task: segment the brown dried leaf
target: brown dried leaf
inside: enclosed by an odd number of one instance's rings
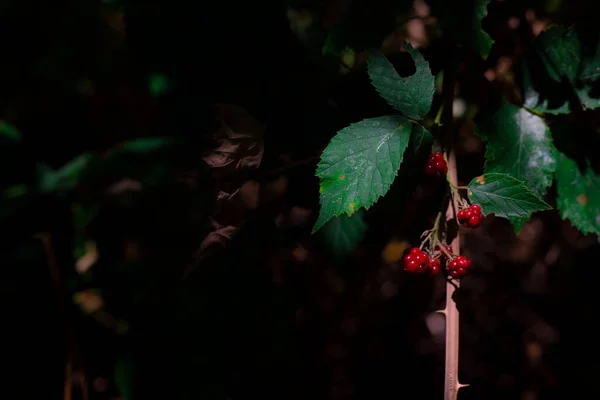
[[[216,229],[207,235],[201,244],[199,250],[201,253],[206,251],[207,249],[216,245],[225,246],[226,242],[230,240],[238,228],[230,225],[226,226],[222,226],[215,222]]]
[[[217,117],[220,123],[220,128],[215,132],[213,137],[218,144],[216,148],[207,152],[203,158],[208,165],[214,168],[220,168],[228,166],[235,168],[257,168],[260,164],[264,150],[263,138],[264,134],[264,125],[253,117],[244,109],[240,107],[228,104],[218,104],[215,106]]]

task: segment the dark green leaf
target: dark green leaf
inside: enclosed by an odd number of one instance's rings
[[[362,120],[339,131],[322,154],[316,173],[320,180],[320,198],[321,208],[319,217],[313,229],[313,234],[331,219],[344,213],[351,215],[361,207],[368,208],[388,191],[398,171],[411,134],[421,134],[422,126],[413,124],[402,116],[395,115]]]
[[[334,256],[341,261],[353,251],[357,245],[363,238],[367,227],[364,220],[364,214],[363,210],[359,210],[350,216],[343,214],[332,219],[325,224],[319,232],[322,241],[327,245]]]
[[[523,218],[536,211],[551,209],[551,207],[535,194],[522,182],[507,174],[497,173],[488,173],[473,179],[468,186],[468,195],[472,204],[479,204],[484,215],[493,213],[499,217],[510,218],[514,217],[519,218]]]
[[[523,182],[536,196],[543,197],[548,187],[552,184],[554,173],[556,169],[556,151],[552,143],[550,131],[543,119],[522,108],[509,104],[505,104],[494,114],[484,119],[477,129],[476,134],[486,142],[485,164],[484,173],[506,173]],[[525,221],[518,222],[512,220],[517,234]]]
[[[403,78],[399,75],[392,64],[384,55],[377,51],[371,51],[368,60],[368,72],[372,82],[378,93],[391,105],[407,117],[416,120],[420,119],[429,112],[434,94],[434,78],[427,62],[418,50],[413,49],[409,43],[405,43],[405,49],[411,56],[415,62],[416,72],[411,76]]]
[[[169,145],[173,144],[174,140],[168,137],[150,137],[148,138],[141,138],[135,139],[128,141],[121,146],[117,151],[120,151],[136,153],[145,153],[155,151],[163,148]]]
[[[153,97],[157,97],[165,93],[169,90],[170,84],[169,79],[166,75],[162,74],[154,74],[149,77],[148,87],[150,92]]]
[[[22,134],[13,126],[5,122],[0,120],[0,137],[8,139],[15,142],[20,141],[22,138]]]
[[[556,168],[556,151],[552,143],[550,131],[544,120],[522,108],[509,104],[505,104],[493,115],[486,119],[478,126],[476,134],[486,142],[485,164],[484,173],[490,173],[497,172],[506,173],[521,181],[538,196],[543,196],[553,180],[553,175]]]
[[[444,36],[457,43],[467,46],[484,58],[487,57],[494,41],[491,38],[482,28],[482,20],[488,15],[487,7],[491,0],[459,0],[451,2],[444,0],[429,0],[432,15],[437,18],[444,33]]]
[[[41,192],[46,192],[67,191],[73,189],[80,181],[94,157],[89,153],[84,153],[74,159],[61,168],[56,171],[41,163],[38,167],[39,176],[38,187]]]
[[[600,234],[600,176],[596,175],[592,169],[588,166],[586,170],[582,173],[576,163],[564,154],[559,152],[558,161],[558,167],[556,172],[557,194],[557,207],[563,219],[569,219],[574,226],[584,233],[589,233]]]
[[[598,46],[590,49],[589,40],[586,33],[578,31],[577,27],[573,26],[568,28],[562,27],[555,27],[543,32],[537,37],[528,51],[525,58],[526,62],[523,66],[523,84],[524,106],[541,113],[558,114],[563,114],[582,109],[592,109],[600,107],[600,97],[596,87],[599,78],[600,58]]]

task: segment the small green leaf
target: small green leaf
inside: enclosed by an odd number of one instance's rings
[[[148,86],[150,92],[153,97],[157,97],[162,95],[168,91],[170,87],[169,79],[166,75],[162,74],[152,74],[149,79]]]
[[[118,150],[119,151],[129,152],[136,153],[145,153],[154,151],[162,148],[168,145],[173,144],[174,140],[168,137],[149,137],[147,138],[140,138],[131,140],[124,143]]]
[[[491,0],[459,0],[452,2],[445,0],[429,0],[432,15],[437,18],[445,36],[453,41],[468,47],[486,59],[494,42],[491,38],[482,28],[482,21],[488,14],[487,8]]]
[[[344,213],[351,215],[361,207],[368,208],[388,191],[398,171],[411,134],[421,134],[422,126],[413,124],[407,119],[398,115],[394,115],[362,120],[341,130],[331,141],[323,153],[315,174],[320,178],[320,215],[313,229],[313,234],[331,219]]]
[[[558,162],[558,166],[556,174],[557,194],[557,207],[563,219],[569,219],[575,227],[584,233],[589,233],[600,234],[600,176],[596,175],[589,165],[584,173],[582,173],[576,163],[564,154],[559,152]]]
[[[519,218],[523,218],[536,211],[551,209],[551,207],[535,194],[522,182],[507,174],[497,173],[488,173],[473,179],[468,186],[468,195],[472,204],[479,204],[484,215],[494,213],[496,216],[510,219],[514,217]]]
[[[0,120],[0,137],[9,139],[10,140],[16,142],[21,140],[22,139],[22,135],[19,130],[18,130],[13,126],[9,124],[4,121]]]
[[[370,51],[368,59],[368,72],[373,85],[377,91],[388,103],[410,119],[418,120],[428,113],[430,109],[434,92],[434,78],[427,62],[418,50],[413,49],[411,45],[405,42],[405,49],[411,56],[415,62],[416,70],[414,75],[404,78],[399,75],[392,64],[384,55],[377,51]]]
[[[540,197],[544,196],[548,187],[552,184],[554,173],[556,169],[556,151],[552,143],[550,131],[543,119],[522,108],[509,104],[505,104],[497,112],[483,120],[476,130],[476,134],[486,142],[486,147],[484,173],[506,173],[521,181],[535,194]],[[513,221],[516,232],[519,232],[525,221],[517,222]]]
[[[38,187],[41,192],[66,191],[73,189],[80,181],[80,180],[93,159],[93,155],[89,153],[83,153],[56,171],[46,165],[42,164],[38,165]]]
[[[367,227],[364,218],[364,214],[363,210],[359,210],[351,215],[343,214],[328,221],[319,232],[321,239],[329,248],[335,258],[340,261],[346,257],[355,249],[357,245],[363,238]]]

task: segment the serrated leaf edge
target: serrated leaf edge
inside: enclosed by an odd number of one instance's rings
[[[494,175],[506,177],[512,179],[521,184],[522,184],[526,191],[530,193],[530,194],[538,199],[541,203],[545,204],[547,208],[536,210],[539,211],[549,210],[554,209],[550,205],[545,202],[542,198],[537,195],[522,181],[516,178],[509,174],[503,173],[486,173],[482,176],[489,176]],[[477,181],[477,177],[471,180],[467,186],[468,194],[472,194],[472,190],[471,183],[475,181],[478,185],[483,186]],[[494,213],[488,213],[482,215],[486,216],[492,214],[493,214],[500,218],[509,219],[503,216],[499,216]],[[485,183],[485,181],[483,185],[487,184]]]

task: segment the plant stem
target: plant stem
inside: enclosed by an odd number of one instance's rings
[[[452,296],[461,284],[459,279],[454,282],[446,281],[446,307],[441,311],[445,316],[446,324],[444,400],[456,400],[459,388],[468,385],[461,385],[458,380],[459,352],[459,314]],[[458,68],[457,48],[453,50],[454,54],[450,55],[448,64],[444,71],[442,94],[445,107],[442,114],[443,144],[446,150],[446,157],[448,165],[448,180],[451,188],[457,191],[458,183],[455,147],[457,142],[457,136],[453,122],[453,107],[456,75]],[[454,221],[455,209],[458,209],[460,196],[451,193],[450,200],[446,216],[447,221]],[[458,232],[451,243],[452,253],[460,255],[460,236]]]
[[[445,376],[444,393],[444,400],[456,400],[459,388],[468,385],[461,385],[458,380],[459,342],[459,314],[452,296],[455,291],[460,285],[460,279],[453,282],[447,282],[446,287],[446,304],[445,308],[442,312],[445,316],[446,322]],[[456,158],[453,150],[449,152],[448,165],[450,173],[450,178],[455,185],[457,178],[456,165]],[[456,254],[460,254],[460,237],[458,233],[451,243],[452,253]],[[454,196],[449,205],[450,212],[456,205],[457,199]]]

